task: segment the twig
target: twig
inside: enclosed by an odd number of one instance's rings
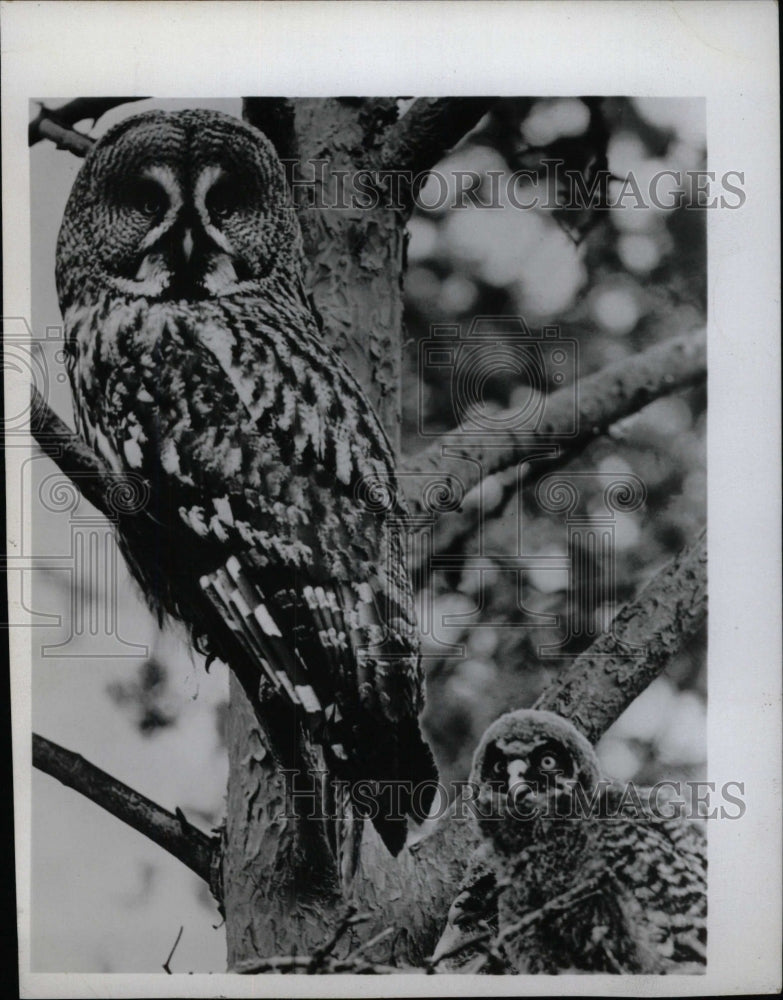
[[[553,913],[556,913],[596,894],[605,879],[606,875],[599,875],[588,879],[574,887],[546,902],[539,908],[526,914],[522,918],[506,927],[495,936],[490,946],[473,972],[480,972],[489,960],[493,960],[508,968],[508,960],[501,950],[509,939],[521,933],[538,921]]]
[[[682,645],[702,624],[707,612],[707,552],[705,528],[690,547],[685,549],[650,581],[633,602],[626,605],[613,620],[610,631],[604,634],[573,662],[541,696],[534,707],[559,713],[572,721],[592,742],[596,742],[629,704],[658,676]],[[623,644],[642,648],[644,655],[634,657],[624,650]]]
[[[490,927],[485,930],[477,933],[460,941],[451,948],[439,955],[437,959],[427,960],[426,967],[428,971],[434,971],[437,966],[443,961],[449,958],[452,958],[469,948],[486,942],[490,940],[494,937],[494,933]]]
[[[334,932],[324,944],[313,951],[310,962],[309,972],[314,973],[322,966],[326,958],[332,954],[336,946],[348,930],[348,929],[357,924],[371,919],[371,914],[357,914],[355,904],[349,904],[344,915],[339,922]]]
[[[379,943],[384,940],[396,931],[395,927],[391,926],[384,929],[358,946],[355,950],[349,953],[346,957],[345,962],[356,961],[363,954]]]
[[[168,812],[152,801],[98,768],[79,755],[60,746],[37,734],[33,734],[33,766],[79,792],[166,850],[207,882],[216,898],[220,901],[221,890],[214,877],[213,859],[219,843],[190,824],[181,816]]]
[[[184,925],[180,927],[179,932],[168,956],[168,957],[162,967],[167,974],[171,975],[170,962],[178,945],[183,933]]]

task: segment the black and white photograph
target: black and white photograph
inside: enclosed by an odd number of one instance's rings
[[[20,996],[339,995],[514,995],[771,993],[780,988],[780,502],[778,153],[757,126],[778,121],[773,4],[734,4],[593,3],[4,4],[4,258],[6,263],[3,321],[9,608]],[[41,15],[57,7],[87,20],[60,22],[79,60],[23,69],[13,48],[56,41]],[[394,61],[410,38],[444,71],[437,78]],[[757,118],[751,132],[748,95],[721,101],[744,73]],[[660,63],[654,75],[631,59],[634,46]],[[144,36],[172,65],[137,55]],[[728,68],[714,53],[726,43],[743,70]],[[317,42],[331,16],[335,33],[324,54]],[[470,53],[462,79],[445,69]],[[204,52],[204,80],[186,57]]]

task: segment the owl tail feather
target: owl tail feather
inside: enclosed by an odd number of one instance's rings
[[[263,725],[271,702],[260,693],[269,689],[291,706],[304,725],[311,740],[322,745],[329,770],[337,776],[359,779],[345,818],[352,831],[347,856],[357,859],[362,817],[371,819],[388,850],[396,856],[406,843],[409,813],[428,810],[435,792],[431,787],[416,799],[415,783],[438,777],[431,752],[421,736],[416,719],[385,720],[374,716],[350,729],[340,705],[340,687],[369,680],[365,667],[354,657],[355,621],[375,615],[371,597],[356,587],[358,603],[344,584],[337,590],[306,583],[292,574],[288,581],[278,572],[274,587],[261,588],[257,582],[259,570],[249,559],[233,557],[222,567],[200,579],[201,587],[222,626],[224,656],[242,683]],[[344,858],[347,849],[343,844],[338,852]],[[354,744],[365,750],[351,754]],[[345,607],[353,599],[358,608]]]

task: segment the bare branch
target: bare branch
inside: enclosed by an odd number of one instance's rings
[[[33,733],[33,766],[79,792],[166,850],[207,882],[216,898],[220,901],[220,888],[217,874],[220,865],[215,862],[220,856],[219,840],[205,834],[187,822],[182,813],[173,814],[93,765],[83,757]]]
[[[42,107],[42,111],[49,117],[56,119],[61,125],[72,126],[81,121],[88,120],[95,122],[104,114],[116,107],[126,104],[148,99],[146,96],[120,96],[118,97],[83,97],[77,98],[58,108],[52,109]]]
[[[347,906],[346,912],[339,921],[334,931],[323,945],[313,951],[308,969],[309,974],[319,970],[328,960],[341,940],[351,927],[371,919],[372,914],[357,914],[357,907],[352,903]]]
[[[52,141],[58,149],[65,150],[79,157],[85,157],[94,144],[94,140],[85,134],[64,126],[60,124],[52,118],[43,116],[43,108],[41,114],[29,125],[29,145],[31,146],[45,139]]]
[[[95,121],[108,111],[123,104],[145,99],[141,97],[125,97],[103,98],[78,98],[57,109],[51,109],[41,105],[37,116],[28,125],[28,145],[31,146],[43,140],[49,140],[55,143],[57,148],[67,150],[77,156],[84,157],[93,146],[94,140],[89,136],[77,131],[74,127],[76,123],[85,120]]]
[[[596,742],[629,704],[658,676],[685,641],[702,625],[707,613],[707,559],[706,528],[691,545],[684,550],[651,580],[634,601],[626,605],[613,620],[611,631],[603,635],[575,660],[542,695],[534,707],[555,712],[571,720],[592,742]]]
[[[399,121],[388,129],[379,157],[381,167],[390,170],[410,172],[413,178],[428,171],[468,132],[473,128],[494,103],[497,98],[485,97],[456,98],[418,98]]]
[[[566,462],[617,421],[638,411],[655,399],[702,381],[706,376],[706,336],[701,332],[672,338],[643,352],[611,365],[580,381],[576,388],[576,413],[574,386],[567,387],[552,394],[547,404],[546,419],[534,433],[524,429],[493,432],[490,447],[482,448],[481,444],[457,431],[448,432],[421,453],[406,460],[401,467],[406,474],[430,474],[435,477],[453,476],[466,492],[487,476],[505,469],[523,460],[536,449],[555,444],[561,448],[556,464]],[[411,506],[421,508],[420,497],[411,497]],[[552,466],[541,462],[540,468],[551,471]]]
[[[389,169],[410,170],[415,174],[429,169],[437,163],[447,151],[472,129],[495,102],[496,98],[490,97],[418,98],[399,121],[388,130],[381,152],[382,165]]]
[[[395,927],[389,926],[360,944],[346,957],[345,961],[358,960],[359,957],[369,951],[383,941],[397,932]]]
[[[614,423],[658,399],[706,379],[706,341],[701,334],[674,338],[645,352],[608,367],[582,381],[578,386],[579,410],[578,425],[586,431],[576,437],[564,435],[572,421],[573,389],[564,389],[561,406],[555,393],[551,399],[550,413],[555,413],[551,442],[558,450],[556,457],[535,459],[518,474],[513,466],[544,441],[527,437],[527,444],[516,451],[504,449],[502,460],[507,466],[488,470],[487,474],[504,474],[501,497],[491,511],[483,510],[483,516],[499,517],[522,486],[525,491],[533,489],[543,476],[563,467],[579,455],[595,437],[607,432]],[[430,554],[440,556],[460,553],[466,541],[474,537],[481,514],[478,496],[463,505],[462,509],[439,519],[433,530]],[[408,568],[422,586],[429,571],[428,558],[420,547],[416,547]],[[423,456],[414,456],[405,463],[406,471],[415,471]],[[425,455],[433,454],[438,447],[448,447],[445,437],[429,448]],[[472,455],[486,467],[487,456],[475,449]],[[555,425],[561,418],[565,421],[562,429]],[[560,428],[564,434],[562,438],[557,437]],[[443,459],[441,469],[447,470]]]

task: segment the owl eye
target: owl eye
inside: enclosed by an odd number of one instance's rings
[[[539,763],[540,770],[545,771],[552,771],[559,768],[559,763],[554,754],[548,753],[543,755]]]
[[[240,205],[240,196],[236,188],[227,182],[221,182],[214,185],[208,193],[205,202],[208,213],[213,222],[223,221],[237,212]]]
[[[504,777],[506,772],[506,765],[504,759],[498,759],[492,767],[492,774],[497,777]]]
[[[160,218],[165,212],[167,205],[167,197],[163,189],[154,181],[146,179],[139,179],[131,185],[127,193],[127,201],[131,208],[150,219]]]

